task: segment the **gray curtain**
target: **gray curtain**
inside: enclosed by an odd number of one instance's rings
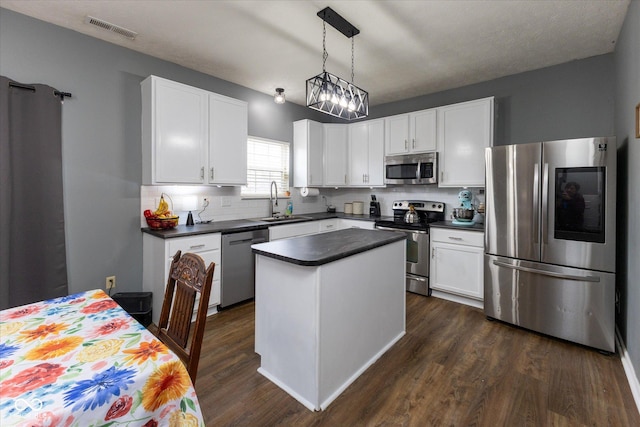
[[[55,89],[44,84],[23,85],[0,75],[0,309],[12,307],[68,294],[65,246],[62,171],[61,120],[61,99],[54,94]]]

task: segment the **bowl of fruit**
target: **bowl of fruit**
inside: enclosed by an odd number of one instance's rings
[[[178,224],[179,216],[173,215],[169,208],[168,203],[165,201],[163,196],[161,196],[158,208],[154,212],[148,209],[144,211],[144,215],[149,228],[156,230],[165,230],[175,228]]]

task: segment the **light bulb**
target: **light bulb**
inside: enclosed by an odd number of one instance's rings
[[[348,111],[355,111],[356,107],[354,101],[352,100],[350,100],[347,107]]]

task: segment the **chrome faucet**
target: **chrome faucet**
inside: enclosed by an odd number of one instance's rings
[[[272,217],[276,216],[279,212],[274,211],[274,205],[278,207],[277,185],[276,181],[272,181],[270,187],[270,201],[269,205],[270,209],[270,215],[268,216]],[[274,201],[274,194],[273,190],[275,186],[275,204]]]

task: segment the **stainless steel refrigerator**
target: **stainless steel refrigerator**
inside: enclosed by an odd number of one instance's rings
[[[616,142],[614,137],[565,140],[492,147],[486,149],[486,180],[484,309],[487,316],[532,330],[609,352],[615,352],[615,232]]]

